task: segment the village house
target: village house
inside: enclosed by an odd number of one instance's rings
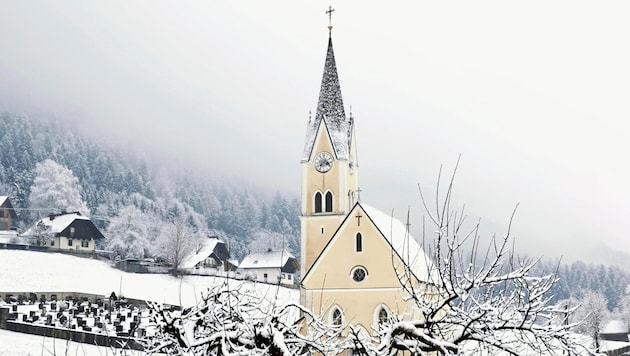
[[[180,269],[191,273],[213,275],[236,270],[236,263],[230,259],[230,255],[226,243],[215,236],[211,236],[204,240],[196,252],[185,258],[180,265]]]
[[[275,251],[267,250],[269,251],[253,253],[245,257],[238,267],[238,271],[247,278],[261,282],[291,286],[295,284],[294,274],[299,270],[299,264],[296,258],[286,250]]]
[[[13,220],[18,219],[15,211],[8,196],[0,196],[0,231],[12,231],[12,224]]]
[[[89,218],[84,216],[77,212],[67,213],[63,212],[60,214],[52,214],[45,218],[40,220],[33,226],[26,231],[22,236],[29,239],[36,245],[47,246],[51,249],[66,250],[70,250],[82,252],[94,252],[96,249],[96,241],[105,238],[102,234]]]

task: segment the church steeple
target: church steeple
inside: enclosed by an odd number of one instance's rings
[[[310,122],[307,131],[306,143],[303,157],[303,161],[308,161],[311,157],[315,136],[321,122],[324,121],[330,135],[335,153],[337,159],[349,159],[350,150],[352,135],[352,121],[346,117],[343,102],[334,53],[331,34],[329,36],[328,45],[318,102],[317,109],[314,121]]]
[[[357,201],[358,181],[358,168],[356,143],[354,137],[354,120],[351,112],[348,118],[345,113],[331,36],[332,28],[329,22],[329,37],[316,112],[309,116],[302,160],[301,249],[303,274],[309,268]],[[329,19],[333,9],[329,7],[327,12]]]

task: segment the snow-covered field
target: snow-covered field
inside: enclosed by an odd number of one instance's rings
[[[79,292],[108,295],[113,291],[117,294],[121,291],[126,297],[186,306],[194,305],[200,298],[201,293],[211,287],[226,282],[224,278],[200,276],[186,276],[181,278],[165,275],[127,273],[113,268],[105,262],[92,259],[81,258],[63,254],[10,250],[0,250],[0,292],[63,292]],[[78,343],[68,343],[61,340],[13,332],[0,329],[0,355],[113,355],[122,351]],[[270,299],[277,296],[279,303],[299,303],[299,290],[263,284],[256,284],[255,288]],[[233,287],[241,281],[228,280]],[[126,355],[135,355],[139,353],[127,351]]]
[[[211,287],[225,282],[225,278],[204,276],[185,276],[180,278],[168,275],[127,273],[113,268],[106,262],[63,254],[10,250],[0,250],[0,292],[53,292],[58,291],[79,292],[108,295],[113,291],[117,294],[121,292],[125,297],[159,302],[177,305],[190,306],[196,304],[202,292]],[[280,303],[299,302],[299,290],[257,283],[256,287],[262,293],[271,297],[277,294]],[[229,280],[231,284],[242,283],[239,281]]]

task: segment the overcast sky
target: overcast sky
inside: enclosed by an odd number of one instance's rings
[[[534,1],[516,3],[503,1],[451,2],[345,0],[334,4],[333,39],[344,102],[356,119],[362,200],[401,216],[410,204],[418,225],[421,212],[416,184],[433,191],[440,164],[451,170],[461,152],[462,158],[456,180],[455,203],[464,204],[472,219],[482,217],[483,234],[503,234],[513,207],[520,202],[514,226],[518,247],[527,253],[586,258],[595,261],[611,260],[610,250],[630,252],[629,130],[630,110],[630,2]],[[300,188],[300,162],[309,110],[316,107],[328,36],[327,1],[85,1],[9,0],[2,3],[0,14],[0,110],[33,110],[80,118],[85,127],[136,143],[138,148],[222,174],[259,182],[263,186],[297,195]]]

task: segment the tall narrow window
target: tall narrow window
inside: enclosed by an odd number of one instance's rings
[[[333,198],[332,191],[331,193],[330,191],[326,193],[325,200],[325,211],[328,212],[332,212],[333,210]]]
[[[381,324],[385,323],[388,319],[389,316],[387,310],[383,307],[382,306],[378,314],[378,323]]]
[[[336,326],[341,326],[342,324],[342,315],[340,309],[336,308],[335,308],[332,314],[332,324]]]
[[[322,211],[322,194],[319,192],[318,191],[315,195],[315,213],[321,213]]]
[[[356,252],[362,252],[362,235],[360,232],[356,234],[355,242]]]

